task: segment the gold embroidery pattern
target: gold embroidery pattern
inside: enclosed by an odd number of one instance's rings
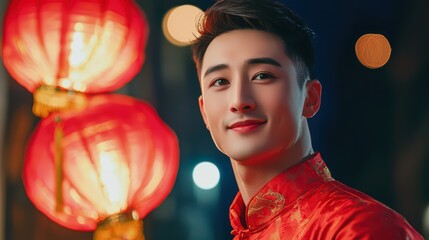
[[[331,180],[332,178],[331,174],[327,166],[322,162],[317,161],[315,164],[311,165],[318,175],[322,176],[325,181],[327,180]]]
[[[280,193],[269,190],[268,192],[262,193],[262,192],[255,196],[253,200],[249,205],[248,211],[248,215],[249,217],[255,214],[260,214],[264,215],[264,209],[269,209],[270,212],[268,216],[271,216],[277,213],[284,207],[285,201],[285,197],[281,194]]]

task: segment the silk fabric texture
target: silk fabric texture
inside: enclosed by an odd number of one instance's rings
[[[400,214],[365,194],[347,186],[333,179],[319,152],[315,153],[308,159],[290,168],[274,178],[261,189],[256,195],[251,198],[247,207],[246,207],[239,192],[235,198],[230,208],[230,218],[234,240],[272,240],[279,239],[298,240],[309,239],[313,240],[346,239],[372,240],[389,239],[399,240],[424,239]]]

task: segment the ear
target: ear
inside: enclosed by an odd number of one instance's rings
[[[303,116],[307,118],[311,118],[312,117],[317,113],[320,108],[321,102],[322,87],[320,82],[316,79],[312,80],[310,80],[306,82],[306,92],[307,90],[306,98],[304,103],[303,112]]]
[[[202,117],[207,129],[210,130],[207,122],[207,118],[204,108],[204,101],[201,95],[200,95],[198,99],[199,106],[200,112],[202,116]]]

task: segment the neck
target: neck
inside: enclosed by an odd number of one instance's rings
[[[244,202],[247,206],[249,201],[261,188],[277,175],[298,163],[314,152],[311,145],[311,139],[308,127],[305,121],[305,123],[299,138],[292,146],[275,153],[267,158],[259,164],[249,165],[251,164],[245,164],[247,161],[238,161],[231,159],[231,163],[238,187]]]

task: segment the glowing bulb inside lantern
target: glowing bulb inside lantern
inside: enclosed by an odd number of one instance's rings
[[[72,41],[70,46],[71,50],[70,56],[69,57],[70,65],[74,67],[78,66],[84,62],[85,58],[84,48],[85,44],[84,43],[84,36],[82,32],[74,32],[72,36]]]
[[[123,161],[119,161],[119,154],[113,151],[106,152],[100,151],[100,178],[105,190],[107,197],[112,204],[107,211],[111,214],[118,212],[122,210],[126,207],[126,201],[128,194],[129,178],[129,169],[124,165]]]
[[[91,27],[86,25],[86,30],[84,24],[80,23],[76,23],[74,26],[74,32],[72,33],[72,37],[70,45],[69,63],[72,68],[77,68],[85,64],[88,60],[92,51],[96,48],[97,44],[98,36],[97,31],[100,27],[97,25]],[[89,35],[87,36],[89,31],[93,33]],[[96,30],[94,31],[96,32],[88,30],[90,29]]]

